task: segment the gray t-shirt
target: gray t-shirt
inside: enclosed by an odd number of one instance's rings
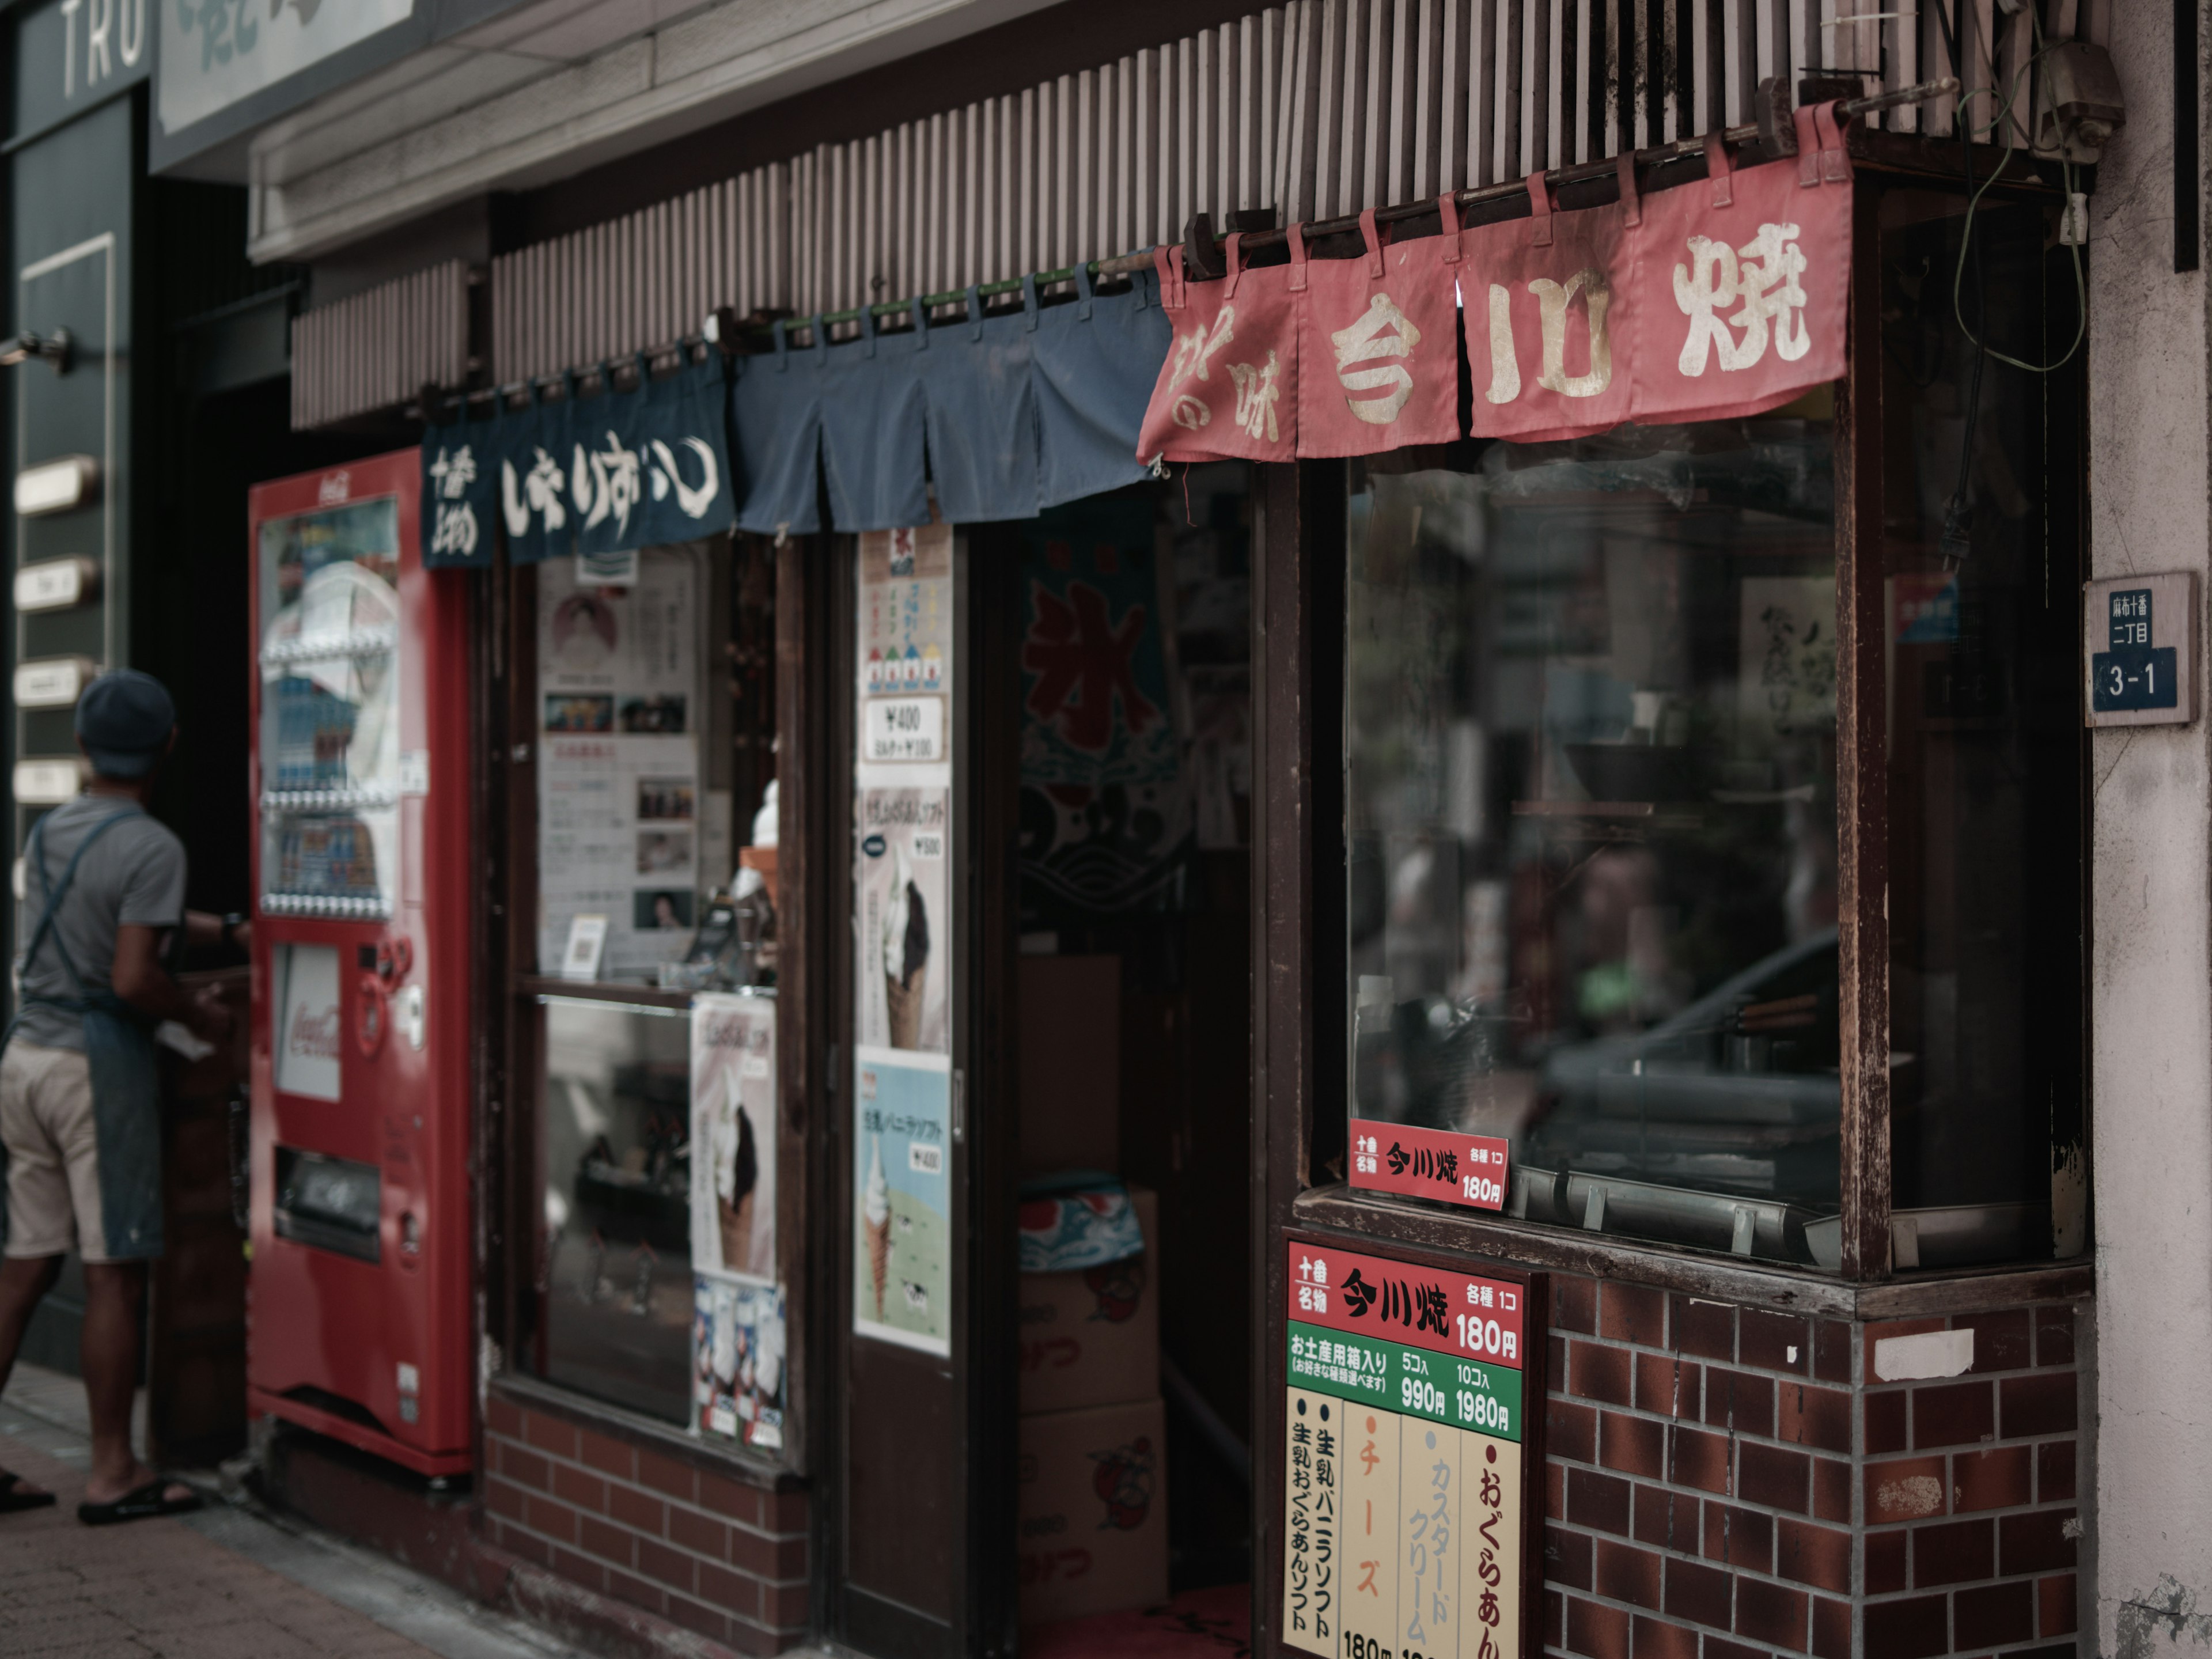
[[[19,939],[27,948],[46,905],[50,883],[58,884],[88,831],[110,817],[123,815],[87,852],[34,962],[18,961],[23,1018],[17,1034],[26,1042],[79,1050],[84,1047],[80,1019],[64,1010],[40,1006],[30,1000],[41,995],[70,1000],[79,994],[61,960],[65,951],[87,994],[110,988],[118,927],[139,924],[165,930],[181,926],[185,907],[187,855],[179,837],[130,799],[87,793],[57,807],[46,817],[35,842],[40,857],[26,856],[25,891]]]

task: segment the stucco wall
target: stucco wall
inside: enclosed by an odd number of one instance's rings
[[[2094,739],[2094,1197],[2098,1273],[2096,1505],[2092,1524],[2099,1653],[2118,1659],[2212,1651],[2212,909],[2207,903],[2212,842],[2212,719],[2188,726],[2100,732]],[[2171,9],[2126,0],[2111,9],[2110,45],[2127,95],[2128,126],[2106,153],[2092,210],[2092,561],[2096,575],[2206,568],[2208,540],[2207,295],[2203,273],[2174,274]]]

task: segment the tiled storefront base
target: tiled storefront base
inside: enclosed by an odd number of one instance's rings
[[[487,1541],[587,1591],[642,1609],[741,1653],[773,1655],[805,1639],[809,1613],[807,1508],[804,1491],[771,1489],[734,1478],[717,1459],[682,1457],[678,1448],[655,1449],[623,1437],[584,1413],[500,1390],[487,1403],[483,1496]]]
[[[1546,1651],[1596,1659],[1750,1659],[1751,1655],[1810,1654],[1823,1659],[1919,1659],[1942,1655],[2076,1653],[2079,1387],[2076,1305],[2060,1302],[1875,1323],[1791,1315],[1562,1273],[1554,1276],[1548,1412]],[[1972,1331],[1972,1366],[1958,1377],[1885,1382],[1875,1373],[1877,1346],[1883,1339],[1945,1329]]]

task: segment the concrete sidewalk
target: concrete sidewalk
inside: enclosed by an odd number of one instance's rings
[[[577,1650],[391,1562],[299,1526],[226,1502],[208,1482],[209,1507],[197,1515],[88,1529],[74,1518],[89,1456],[82,1390],[73,1379],[20,1365],[0,1406],[0,1465],[59,1494],[55,1507],[0,1516],[0,1656],[37,1655],[45,1659],[159,1656],[159,1659],[577,1659]]]

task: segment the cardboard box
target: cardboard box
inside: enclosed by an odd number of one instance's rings
[[[1024,1174],[1052,1173],[1074,1168],[1118,1172],[1121,1016],[1121,960],[1117,955],[1024,956],[1018,957],[1018,1069],[1019,1166]]]
[[[1169,1591],[1168,1508],[1164,1406],[1156,1397],[1138,1402],[1027,1416],[1020,1419],[1018,1542],[1020,1622],[1030,1625],[1143,1607],[1166,1600]]]
[[[1018,1275],[1018,1341],[1020,1410],[1024,1414],[1145,1401],[1159,1393],[1158,1194],[1133,1185],[1128,1190],[1146,1241],[1144,1255],[1092,1269]]]

